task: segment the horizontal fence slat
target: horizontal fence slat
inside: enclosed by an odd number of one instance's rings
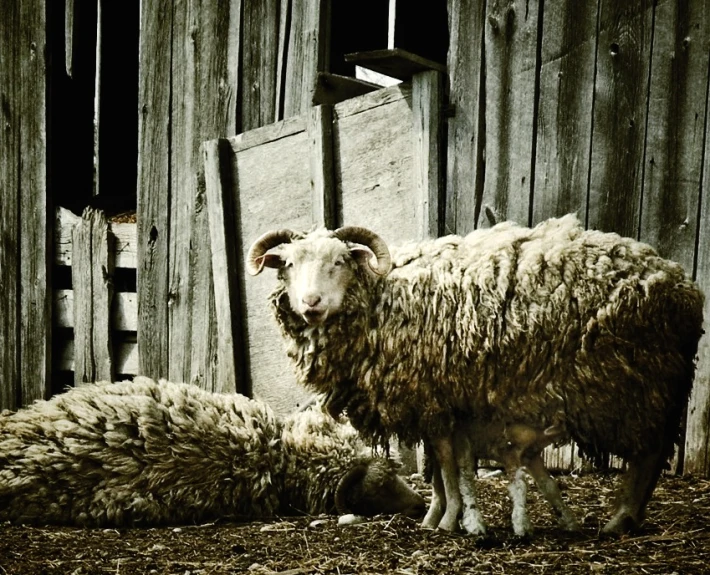
[[[136,375],[139,373],[138,350],[137,342],[133,341],[125,341],[114,345],[114,371],[116,376],[127,375]],[[59,359],[55,367],[62,371],[74,371],[74,340],[68,339],[60,346]]]
[[[119,292],[114,294],[114,298],[111,315],[111,324],[114,331],[137,331],[137,294],[134,292]],[[74,328],[73,312],[74,304],[74,290],[54,290],[54,310],[55,326],[61,328]]]

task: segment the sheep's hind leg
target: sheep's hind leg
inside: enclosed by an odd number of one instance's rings
[[[436,459],[441,475],[446,504],[445,512],[438,525],[438,528],[447,531],[454,531],[458,530],[459,524],[458,522],[462,507],[461,495],[459,490],[458,475],[458,471],[454,452],[453,441],[449,438],[435,440],[432,445]]]
[[[665,460],[661,451],[635,460],[630,461],[619,494],[616,512],[610,521],[602,528],[602,535],[621,535],[636,530],[641,524],[644,518],[645,507],[654,490],[660,475]]]
[[[429,508],[422,522],[422,527],[426,529],[436,529],[444,515],[446,503],[444,488],[440,469],[435,457],[431,456],[432,476],[432,496]]]
[[[461,523],[465,531],[470,534],[482,537],[486,535],[486,527],[481,513],[477,506],[475,494],[476,468],[476,464],[471,447],[468,442],[467,438],[460,433],[455,440],[455,448],[456,460],[458,467],[459,479],[459,490],[462,498],[463,512]]]
[[[526,463],[526,467],[541,492],[557,514],[559,518],[560,525],[567,531],[577,531],[581,530],[581,526],[577,519],[572,511],[562,498],[561,492],[557,483],[552,477],[544,466],[541,456],[539,454]]]

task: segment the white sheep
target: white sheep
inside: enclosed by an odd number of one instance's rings
[[[615,234],[584,230],[574,215],[546,221],[531,229],[506,222],[462,237],[452,236],[404,245],[391,258],[387,245],[372,231],[353,227],[297,233],[287,230],[266,233],[251,246],[246,269],[255,276],[265,267],[278,268],[279,283],[270,300],[301,384],[327,396],[327,408],[335,415],[345,410],[353,425],[366,436],[382,441],[393,435],[410,444],[422,440],[432,445],[442,476],[438,497],[447,507],[430,506],[423,525],[455,530],[462,509],[464,527],[473,533],[484,532],[472,495],[461,489],[456,459],[466,460],[465,450],[455,449],[454,432],[458,421],[526,425],[535,430],[562,429],[591,457],[611,452],[627,460],[629,468],[614,517],[604,526],[604,533],[624,533],[639,526],[662,468],[672,454],[692,384],[698,342],[701,335],[703,295],[678,264],[659,257],[650,246]]]
[[[279,420],[265,403],[236,394],[210,393],[191,385],[139,377],[132,381],[94,384],[75,388],[12,413],[0,414],[0,521],[98,526],[149,525],[203,522],[218,518],[247,519],[298,513],[314,514],[335,512],[367,515],[402,512],[415,516],[424,510],[424,500],[398,476],[393,461],[373,456],[351,426],[338,423],[315,408]]]

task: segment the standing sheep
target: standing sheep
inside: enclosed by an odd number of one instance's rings
[[[431,506],[423,524],[455,530],[462,505],[453,435],[457,421],[517,423],[539,430],[554,426],[566,431],[589,456],[613,452],[629,463],[615,514],[603,529],[607,533],[624,533],[639,526],[657,480],[678,439],[680,421],[692,385],[698,341],[701,335],[703,296],[677,263],[660,258],[650,246],[616,234],[584,230],[574,215],[546,221],[531,229],[506,222],[462,237],[452,236],[405,245],[391,257],[386,244],[372,231],[354,227],[298,233],[287,230],[266,233],[251,246],[246,269],[255,276],[265,267],[278,268],[279,283],[270,300],[301,383],[326,396],[330,413],[346,411],[353,425],[365,435],[382,441],[393,434],[409,444],[423,439],[431,444],[441,471],[445,513]],[[481,529],[472,500],[463,505],[463,526],[473,533]]]
[[[279,514],[339,512],[366,515],[400,512],[415,515],[423,510],[425,501],[398,476],[390,459],[368,457],[369,451],[351,426],[339,424],[319,411],[310,409],[280,421],[266,404],[237,394],[216,394],[188,385],[139,377],[132,381],[82,386],[15,412],[0,414],[0,521],[98,526],[203,522],[222,517],[242,518],[269,517]]]

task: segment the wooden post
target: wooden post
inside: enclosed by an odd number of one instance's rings
[[[448,234],[453,233],[465,234],[475,229],[478,219],[484,182],[485,118],[484,53],[485,3],[477,0],[448,0],[450,41],[448,61],[450,93],[449,98],[453,115],[448,119],[447,190],[444,231]]]
[[[440,233],[440,214],[443,201],[442,194],[442,143],[443,75],[436,71],[428,71],[415,74],[412,79],[413,144],[414,184],[418,192],[415,199],[416,212],[415,216],[419,230],[419,239],[439,237]]]
[[[74,228],[72,235],[73,244],[72,267],[74,330],[74,375],[75,385],[79,385],[103,380],[112,382],[114,378],[111,326],[113,289],[113,239],[108,230],[108,225],[102,211],[87,208],[84,212],[82,219]]]
[[[251,395],[248,366],[244,350],[244,342],[238,279],[238,270],[237,255],[240,251],[235,236],[235,216],[230,171],[230,158],[231,148],[228,140],[211,140],[204,143],[202,147],[203,153],[209,225],[211,256],[217,330],[217,346],[216,391],[236,391],[245,395]]]
[[[311,108],[308,113],[307,128],[310,145],[309,159],[311,170],[312,192],[312,223],[323,225],[331,230],[336,225],[334,168],[333,151],[333,111],[332,106],[321,105]]]

